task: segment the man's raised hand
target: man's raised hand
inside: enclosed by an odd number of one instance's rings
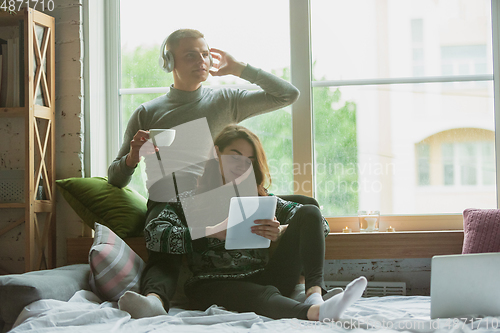
[[[217,76],[234,75],[239,77],[246,66],[246,63],[238,61],[231,55],[228,53],[219,49],[211,48],[210,51],[214,60],[217,60],[217,62],[214,61],[213,68],[216,68],[218,70],[211,70],[209,71],[212,76]]]

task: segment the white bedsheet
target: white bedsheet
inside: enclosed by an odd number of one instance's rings
[[[500,330],[500,317],[468,318],[467,322],[450,319],[430,320],[430,297],[418,296],[397,296],[365,298],[358,301],[345,312],[341,321],[323,323],[293,319],[272,320],[252,313],[232,313],[214,305],[205,311],[189,311],[173,308],[169,311],[169,315],[133,320],[128,313],[118,310],[116,302],[101,302],[97,296],[89,291],[79,291],[67,302],[52,300],[41,300],[28,305],[19,316],[11,332],[90,332],[94,333],[103,332],[132,332],[136,333],[153,331],[162,332],[170,331],[175,332],[259,332],[263,331],[274,332],[358,332],[377,331],[382,328],[384,332],[488,332]]]

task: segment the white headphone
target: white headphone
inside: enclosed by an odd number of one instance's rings
[[[173,53],[169,50],[166,49],[166,45],[168,37],[166,37],[161,46],[160,52],[159,63],[160,67],[166,72],[169,73],[173,71],[174,67],[174,57]],[[210,52],[209,51],[210,67],[214,66],[213,65],[213,58]]]
[[[168,50],[166,50],[166,45],[168,37],[166,37],[161,46],[160,52],[159,63],[160,66],[165,72],[169,73],[173,71],[174,67],[174,57],[172,53]]]

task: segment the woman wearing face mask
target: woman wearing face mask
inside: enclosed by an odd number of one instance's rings
[[[311,205],[302,205],[278,198],[275,218],[271,220],[256,220],[251,232],[279,243],[270,258],[268,249],[225,250],[225,243],[227,219],[217,225],[206,228],[205,236],[192,241],[192,250],[187,257],[194,276],[186,282],[185,291],[192,304],[203,310],[215,303],[231,311],[252,312],[275,319],[286,318],[295,318],[307,320],[338,320],[347,307],[360,298],[367,284],[366,278],[361,277],[351,282],[343,292],[323,301],[322,296],[325,292],[323,278],[323,267],[325,251],[325,237],[329,232],[328,223],[322,216],[318,207]],[[253,177],[247,177],[249,168],[253,168],[258,196],[268,196],[267,188],[271,181],[265,153],[258,137],[246,128],[236,125],[228,125],[214,140],[217,158],[215,163],[208,163],[199,182],[198,193],[205,192],[231,182],[241,183]],[[288,297],[292,292],[302,272],[305,276],[306,300],[302,303]]]

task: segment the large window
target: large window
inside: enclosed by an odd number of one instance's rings
[[[338,0],[311,0],[313,80],[313,96],[315,159],[316,165],[327,165],[316,171],[316,195],[327,215],[352,215],[358,209],[380,209],[382,214],[399,214],[460,213],[467,207],[496,208],[496,190],[494,184],[494,126],[493,77],[490,0],[389,0],[385,1],[369,0],[350,1]],[[441,132],[454,134],[442,138],[442,146],[436,144],[436,140],[421,141]],[[444,189],[434,183],[439,178],[441,184],[460,186],[460,190]],[[323,95],[331,96],[327,103],[316,100]],[[442,147],[442,156],[435,156]]]
[[[168,91],[172,76],[161,71],[157,64],[159,46],[167,34],[179,28],[188,27],[202,30],[210,46],[228,51],[238,59],[290,80],[291,75],[310,67],[310,77],[295,77],[295,82],[310,81],[311,95],[301,90],[301,98],[309,98],[310,110],[297,110],[295,106],[250,119],[242,123],[257,133],[264,143],[273,179],[272,192],[279,194],[294,193],[296,169],[294,152],[309,138],[297,128],[312,128],[311,164],[314,194],[325,216],[355,216],[358,209],[380,210],[382,215],[457,214],[470,207],[496,208],[492,42],[491,0],[309,0],[310,10],[300,14],[310,28],[309,59],[290,65],[295,52],[291,41],[303,40],[304,31],[290,30],[290,13],[301,1],[289,0],[243,2],[224,0],[212,8],[202,1],[177,2],[173,16],[170,1],[150,0],[147,6],[138,6],[135,0],[119,0],[121,27],[121,77],[120,94],[122,131],[134,109],[142,103]],[[216,78],[210,77],[205,86],[238,85],[253,90],[245,81],[231,77]],[[311,122],[293,126],[292,111],[312,114]],[[133,186],[146,194],[141,173],[135,173]]]

